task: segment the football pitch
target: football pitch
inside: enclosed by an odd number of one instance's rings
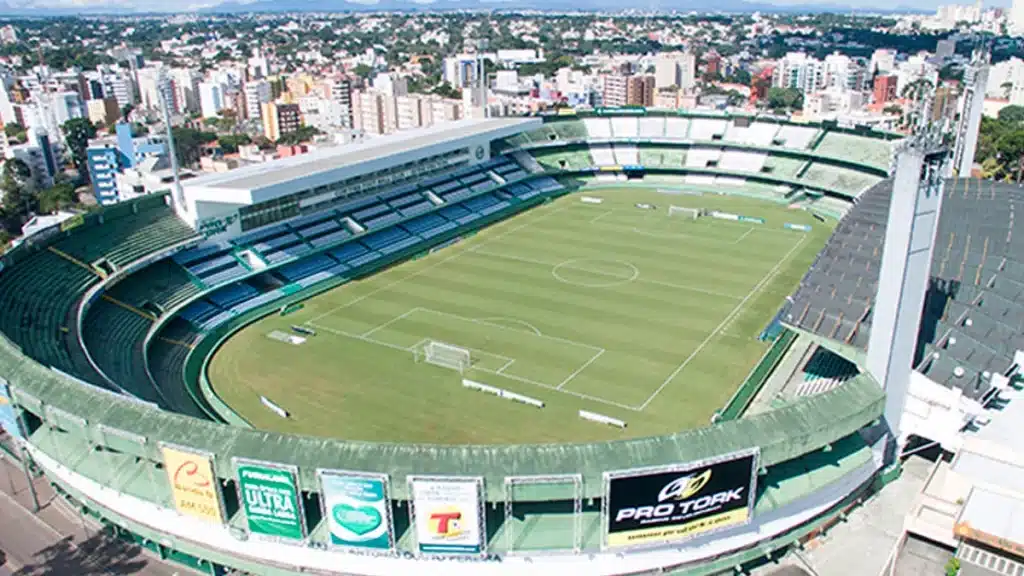
[[[492,226],[453,245],[309,299],[302,310],[286,316],[271,315],[240,330],[220,347],[210,363],[209,376],[216,394],[254,426],[279,431],[371,441],[453,444],[481,443],[576,442],[655,435],[706,425],[760,358],[767,346],[756,338],[797,283],[831,232],[831,226],[786,206],[740,197],[679,195],[627,186],[587,190],[560,198]],[[464,373],[416,360],[431,340],[469,349],[471,363]],[[762,224],[668,214],[668,205],[719,210],[766,219]],[[539,408],[462,387],[463,378],[540,400],[546,405]],[[580,419],[577,411],[586,410],[627,422],[625,430]],[[281,341],[292,325],[305,325],[317,332],[300,343]],[[291,414],[284,420],[259,403],[262,394]],[[812,225],[810,233],[784,229],[785,222]],[[603,199],[599,205],[581,202],[582,194]]]

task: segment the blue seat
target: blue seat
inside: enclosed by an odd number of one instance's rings
[[[320,254],[283,266],[276,271],[288,281],[294,282],[331,267],[338,263],[327,255]]]
[[[357,242],[351,242],[328,251],[328,254],[336,259],[340,262],[345,263],[352,259],[360,256],[368,252],[368,248]]]
[[[228,308],[251,297],[258,295],[258,290],[247,284],[242,282],[234,285],[227,286],[212,293],[207,296],[210,301],[222,308]]]

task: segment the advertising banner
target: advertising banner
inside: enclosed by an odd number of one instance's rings
[[[24,438],[15,408],[9,386],[6,382],[0,380],[0,427],[10,435],[17,438]]]
[[[385,551],[393,549],[392,526],[388,493],[387,476],[353,473],[339,471],[323,470],[319,472],[324,515],[328,523],[330,541],[332,545],[374,549]]]
[[[246,514],[249,529],[251,533],[285,539],[301,540],[305,537],[304,522],[295,472],[294,468],[237,459],[236,464],[240,502]]]
[[[420,553],[437,554],[481,554],[484,550],[484,519],[481,513],[482,478],[448,477],[410,477],[410,482],[414,511],[414,525]]]
[[[751,518],[758,466],[758,450],[731,453],[718,458],[669,468],[643,469],[606,473],[606,547],[621,547],[676,542],[714,531],[747,523]]]
[[[212,456],[163,444],[161,449],[175,507],[178,512],[215,524],[223,524],[224,518],[218,481],[214,473]]]

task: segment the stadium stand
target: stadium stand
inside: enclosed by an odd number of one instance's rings
[[[639,118],[638,122],[639,137],[645,139],[651,138],[656,139],[660,139],[665,137],[666,118],[662,117],[649,116]]]
[[[854,198],[858,196],[866,189],[880,181],[880,177],[850,169],[817,162],[812,162],[802,175],[801,179],[832,190],[846,194]]]
[[[892,158],[892,142],[868,138],[835,131],[828,131],[821,140],[814,151],[820,154],[836,157],[840,157],[855,162],[862,163],[888,169]]]
[[[639,132],[638,121],[637,117],[624,116],[626,117],[613,117],[611,120],[612,136],[615,138],[636,138]]]
[[[965,396],[977,400],[990,392],[990,383],[985,374],[1005,373],[1013,363],[1013,351],[1024,349],[1024,339],[1016,329],[1024,320],[1024,273],[1018,259],[1024,247],[1024,238],[1009,233],[1014,225],[1006,204],[1024,202],[1024,192],[1014,185],[975,180],[959,179],[947,181],[932,265],[932,275],[925,304],[925,317],[918,344],[920,361],[916,369],[935,382],[962,390]],[[882,245],[893,181],[886,179],[863,193],[837,227],[830,241],[806,276],[785,315],[785,322],[802,329],[865,350],[871,322],[870,312],[877,285]]]
[[[670,117],[665,117],[665,136],[672,139],[679,139],[681,140],[689,138],[690,124],[690,120],[686,118]]]
[[[584,123],[589,139],[610,139],[612,136],[612,132],[610,120],[607,118],[585,118]]]
[[[774,140],[781,146],[786,148],[803,150],[809,146],[819,131],[819,129],[807,126],[783,125],[779,130]]]
[[[639,164],[638,150],[636,146],[633,145],[617,144],[612,147],[616,165],[635,165]]]
[[[591,145],[588,149],[593,160],[593,164],[597,166],[612,166],[617,164],[613,150],[610,145]]]
[[[704,118],[693,118],[690,122],[689,138],[699,141],[719,140],[723,138],[730,123],[729,120],[724,119]]]

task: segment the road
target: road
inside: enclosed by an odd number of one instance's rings
[[[27,482],[19,464],[0,451],[0,549],[6,554],[6,564],[0,566],[0,576],[88,576],[111,575],[182,576],[199,574],[190,570],[164,563],[139,546],[113,539],[100,531],[99,526],[88,519],[83,519],[73,507],[56,495],[44,478],[36,478],[33,482],[39,497],[41,507],[38,513],[31,513],[31,497]]]

